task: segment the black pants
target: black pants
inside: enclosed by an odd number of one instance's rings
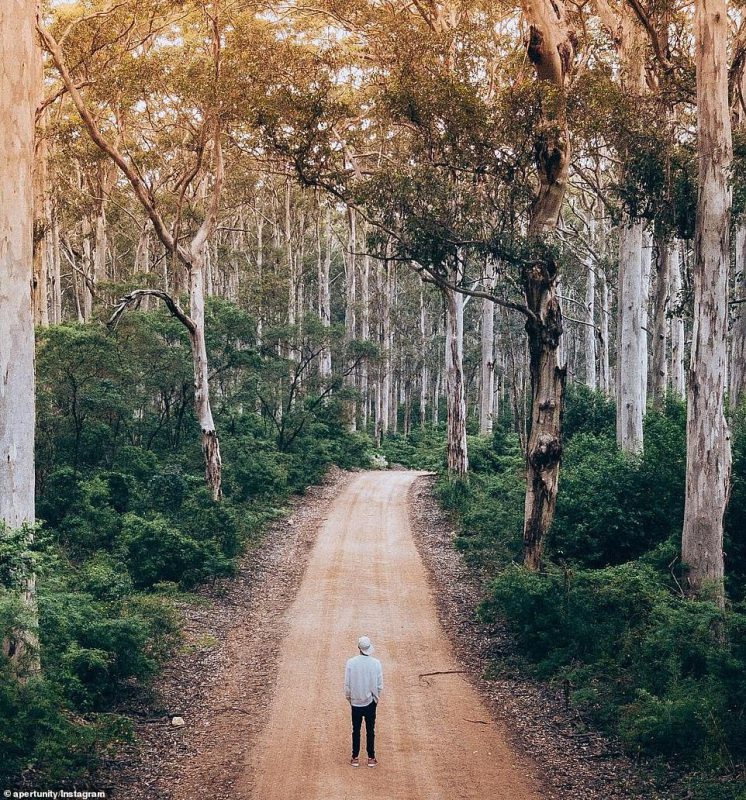
[[[376,702],[372,701],[369,705],[363,707],[351,706],[352,716],[352,758],[358,757],[360,749],[361,729],[363,719],[365,719],[366,731],[366,745],[367,753],[369,758],[375,758],[375,734]]]

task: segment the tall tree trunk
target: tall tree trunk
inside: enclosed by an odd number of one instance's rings
[[[50,199],[49,204],[49,215],[51,222],[50,234],[47,238],[49,253],[48,260],[50,264],[50,280],[49,285],[51,320],[52,324],[60,324],[62,320],[61,268],[60,237],[58,214],[55,206]]]
[[[261,347],[263,339],[263,319],[264,313],[263,309],[264,259],[264,244],[263,235],[265,220],[263,215],[258,210],[256,215],[257,227],[257,240],[256,263],[257,272],[256,293],[256,311],[257,319],[256,323],[257,337],[257,347]]]
[[[600,374],[600,387],[606,396],[609,396],[611,392],[611,379],[609,349],[609,344],[610,300],[608,283],[605,271],[600,271],[600,289],[601,311],[600,325],[601,347]]]
[[[320,210],[319,213],[318,228],[318,267],[319,271],[318,280],[318,289],[319,295],[318,302],[320,319],[323,327],[328,330],[331,325],[331,309],[330,278],[332,251],[331,212],[327,208],[326,217],[326,236],[325,251],[322,259],[322,244]],[[323,379],[329,378],[332,373],[331,351],[328,341],[324,341],[320,357],[320,374]]]
[[[662,237],[658,237],[656,252],[656,285],[652,336],[651,383],[651,392],[654,403],[657,407],[661,407],[666,395],[668,387],[667,349],[668,345],[668,317],[671,263],[672,255],[670,243]]]
[[[731,409],[737,408],[746,396],[746,220],[739,220],[736,230],[736,243],[735,247],[736,265],[735,299],[737,302],[735,306],[731,345],[729,402]]]
[[[222,465],[219,442],[211,410],[209,386],[209,374],[205,335],[205,305],[204,248],[194,253],[194,263],[189,271],[190,299],[190,316],[194,324],[194,329],[191,333],[195,397],[195,408],[201,430],[206,482],[211,489],[214,500],[219,500],[222,495],[221,475]]]
[[[652,269],[653,245],[652,237],[648,229],[643,230],[643,242],[641,258],[642,262],[641,316],[640,363],[641,387],[641,396],[643,417],[647,406],[649,362],[649,344],[648,340],[649,322],[649,311],[650,281]]]
[[[671,268],[671,302],[674,308],[671,321],[671,356],[672,388],[676,395],[683,399],[686,394],[685,371],[685,326],[683,313],[683,286],[682,273],[685,263],[686,243],[682,240],[679,254],[675,253]]]
[[[527,489],[525,501],[524,538],[524,563],[531,571],[540,569],[545,537],[554,517],[562,452],[561,428],[564,399],[566,370],[558,365],[557,350],[562,332],[562,313],[556,290],[556,266],[549,260],[524,270],[524,290],[535,318],[529,318],[527,325],[531,382],[531,424],[527,444]]]
[[[446,305],[446,334],[445,351],[446,391],[448,412],[447,425],[447,466],[450,477],[464,477],[468,471],[468,455],[466,433],[466,406],[463,367],[463,294],[446,288],[443,292]]]
[[[346,269],[345,325],[345,342],[347,346],[351,346],[356,337],[357,323],[356,314],[357,292],[357,216],[354,208],[348,208],[348,240],[347,257],[345,261]],[[349,429],[354,432],[357,428],[357,404],[353,399],[349,404]],[[346,382],[353,391],[356,387],[356,376],[354,371],[350,371],[347,376]]]
[[[285,251],[288,275],[287,318],[288,324],[292,329],[296,324],[297,275],[292,238],[291,213],[291,183],[289,177],[286,182],[285,197],[284,235],[285,241]],[[295,343],[295,332],[290,332],[291,340],[288,344],[288,357],[294,361],[298,355]]]
[[[617,338],[617,443],[622,450],[633,453],[640,452],[643,447],[643,420],[644,412],[642,368],[642,336],[643,272],[642,257],[643,223],[626,220],[620,231],[618,315]]]
[[[586,260],[586,287],[584,304],[586,325],[583,330],[584,344],[584,382],[592,391],[597,388],[596,365],[597,358],[596,351],[597,340],[595,322],[596,267],[593,258],[589,255]],[[591,208],[588,217],[589,236],[591,243],[595,243],[596,222],[595,215],[595,209]]]
[[[361,341],[366,342],[370,341],[370,257],[366,254],[363,258],[363,265],[361,277]],[[369,380],[369,370],[367,358],[360,365],[360,390],[362,401],[362,422],[363,430],[367,430],[368,424],[369,394],[368,386]]]
[[[495,367],[494,348],[494,316],[495,312],[494,303],[485,297],[482,301],[482,318],[480,335],[481,339],[481,366],[479,419],[480,423],[480,435],[487,436],[491,435],[493,428],[493,404]]]
[[[0,45],[2,49],[3,81],[0,99],[0,183],[2,198],[0,205],[0,377],[0,522],[12,531],[35,523],[34,430],[35,426],[34,327],[32,298],[34,230],[34,120],[41,78],[41,55],[36,45],[34,27],[36,7],[34,3],[18,0],[6,0],[0,11]],[[14,662],[21,677],[39,669],[35,578],[30,574],[23,576],[21,590],[27,617],[25,628],[3,642],[3,650]]]
[[[699,176],[693,276],[694,298],[694,323],[688,385],[686,489],[681,559],[688,565],[688,589],[696,595],[709,590],[722,607],[724,603],[723,519],[729,496],[731,464],[730,435],[724,412],[727,363],[729,240],[731,201],[729,178],[732,156],[731,126],[729,113],[727,43],[729,19],[726,0],[697,0],[695,11],[695,42],[697,85],[698,157]]]
[[[427,416],[427,401],[429,385],[429,372],[427,355],[428,351],[428,332],[426,308],[424,298],[423,286],[420,284],[420,345],[422,357],[420,376],[420,410],[419,408],[420,426],[423,430],[426,426]]]
[[[35,141],[34,172],[34,199],[33,276],[32,291],[34,323],[41,326],[49,325],[48,302],[48,249],[49,223],[47,190],[48,172],[47,165],[48,155],[44,117],[43,114],[37,129]]]
[[[526,323],[531,367],[532,423],[527,443],[527,477],[524,528],[524,564],[531,570],[539,569],[546,534],[554,517],[562,449],[561,438],[561,422],[564,398],[565,370],[558,365],[557,352],[562,332],[562,315],[556,289],[557,267],[551,258],[545,257],[523,267],[522,280],[529,316]],[[574,35],[567,22],[564,3],[560,0],[524,0],[524,12],[529,24],[527,54],[535,69],[537,78],[551,85],[556,96],[546,105],[545,118],[536,131],[535,148],[539,189],[531,209],[528,231],[528,239],[538,239],[555,231],[567,186],[570,160],[570,140],[566,114],[566,80],[574,58]]]
[[[91,235],[92,231],[89,217],[86,213],[83,218],[82,223],[82,251],[81,268],[82,272],[81,279],[78,284],[80,287],[80,306],[82,310],[82,315],[83,321],[89,322],[92,316],[93,296],[94,289],[92,281],[93,262],[92,255]]]
[[[389,259],[379,262],[379,295],[381,299],[381,327],[382,351],[381,409],[382,425],[382,436],[389,432],[392,376],[391,329],[391,307],[392,303],[391,290],[391,273],[393,266]]]

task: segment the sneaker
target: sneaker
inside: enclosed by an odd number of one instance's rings
[[[360,766],[360,762],[358,757],[352,757],[350,761],[350,765],[353,767],[358,767]]]
[[[378,766],[378,762],[377,762],[376,758],[368,758],[368,762],[367,763],[368,767],[374,767]]]

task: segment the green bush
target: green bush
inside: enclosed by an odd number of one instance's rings
[[[630,749],[651,755],[677,758],[688,763],[723,765],[729,758],[746,756],[746,697],[741,676],[746,668],[746,629],[741,614],[730,613],[724,618],[716,606],[702,601],[685,601],[675,596],[653,568],[633,562],[605,569],[569,571],[550,568],[544,574],[532,573],[518,567],[508,568],[494,580],[480,614],[486,619],[502,618],[513,632],[521,652],[540,677],[569,681],[573,701],[597,722],[619,736]]]
[[[187,583],[193,584],[204,563],[204,552],[197,541],[185,535],[165,517],[157,515],[150,519],[146,519],[133,514],[129,514],[124,517],[122,529],[122,541],[125,548],[128,568],[135,584],[142,587],[150,586],[159,581],[169,581],[180,582],[187,575]]]

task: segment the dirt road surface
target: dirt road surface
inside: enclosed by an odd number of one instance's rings
[[[370,472],[357,475],[332,504],[316,540],[298,595],[286,614],[286,636],[280,649],[275,688],[265,725],[238,779],[234,797],[256,800],[342,800],[361,797],[378,800],[535,800],[543,795],[531,776],[536,767],[514,751],[460,668],[438,620],[423,565],[413,543],[407,512],[407,493],[418,472]],[[361,633],[371,636],[384,670],[384,690],[378,712],[376,751],[381,766],[350,768],[350,712],[342,691],[345,659],[356,654],[355,643]]]

